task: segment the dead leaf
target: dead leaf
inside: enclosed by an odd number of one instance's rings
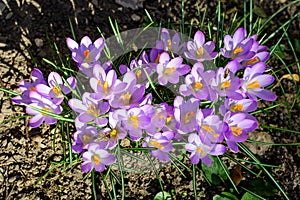
[[[279,80],[277,84],[273,86],[274,87],[270,90],[272,90],[280,85],[280,82],[284,79],[292,80],[292,81],[294,80],[299,83],[300,83],[300,78],[298,74],[286,74],[282,76]]]
[[[236,186],[238,186],[242,179],[243,178],[242,173],[241,166],[239,165],[235,165],[233,169],[230,172],[230,176]]]

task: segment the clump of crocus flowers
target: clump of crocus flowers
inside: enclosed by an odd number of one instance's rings
[[[33,116],[30,120],[29,125],[34,128],[39,126],[44,122],[48,124],[55,124],[58,120],[46,112],[60,114],[63,110],[61,104],[66,101],[66,108],[70,107],[75,113],[75,125],[76,129],[72,146],[73,152],[83,155],[82,171],[88,172],[94,169],[100,172],[104,171],[106,167],[116,162],[115,148],[122,139],[128,138],[132,141],[140,142],[141,147],[149,148],[150,154],[163,162],[171,161],[169,155],[174,149],[173,143],[179,141],[184,144],[185,150],[190,153],[191,164],[197,164],[201,161],[207,165],[211,165],[210,155],[222,155],[228,150],[238,153],[238,147],[237,143],[246,141],[249,132],[254,131],[258,126],[258,121],[250,114],[258,108],[258,98],[268,101],[276,100],[276,95],[266,89],[274,80],[272,76],[265,73],[267,67],[265,63],[270,55],[266,46],[261,46],[257,40],[257,36],[247,37],[246,29],[238,28],[232,36],[228,35],[224,37],[224,46],[219,52],[215,52],[215,44],[212,40],[205,42],[205,36],[201,31],[197,31],[193,41],[181,42],[180,35],[176,33],[172,38],[167,29],[162,29],[161,36],[149,53],[143,52],[139,58],[131,61],[130,66],[120,65],[119,69],[113,69],[110,62],[101,63],[100,54],[106,42],[100,37],[93,43],[88,36],[83,37],[80,44],[68,37],[67,44],[72,54],[72,59],[76,62],[80,72],[88,77],[91,91],[86,91],[80,96],[68,100],[64,99],[68,93],[74,92],[77,80],[73,77],[62,78],[58,73],[52,72],[48,77],[48,83],[44,78],[42,72],[37,69],[32,70],[31,82],[23,81],[18,84],[23,95],[13,98],[14,103],[28,105],[26,112]],[[150,83],[170,88],[175,96],[170,103],[154,101],[152,94],[145,91],[154,91]],[[219,58],[226,65],[206,69],[207,62],[210,64]]]

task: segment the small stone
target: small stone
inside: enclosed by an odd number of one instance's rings
[[[8,20],[12,17],[13,13],[11,12],[10,12],[6,15],[5,19]]]
[[[140,21],[141,17],[136,14],[132,14],[131,17],[133,21]]]
[[[13,176],[9,178],[8,182],[11,183],[12,183],[16,180],[16,176]]]
[[[34,39],[34,40],[37,47],[42,47],[43,45],[43,40],[39,38],[38,38]]]
[[[0,174],[0,183],[3,183],[4,181],[4,176],[1,172]]]

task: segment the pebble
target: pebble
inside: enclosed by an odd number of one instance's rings
[[[43,40],[39,38],[35,38],[34,40],[37,47],[42,47],[43,45]]]
[[[131,17],[133,21],[140,21],[141,17],[136,14],[132,14]]]
[[[4,177],[2,173],[0,173],[0,183],[3,183],[4,181]]]
[[[10,12],[6,15],[5,19],[8,20],[12,17],[13,13],[11,12]]]

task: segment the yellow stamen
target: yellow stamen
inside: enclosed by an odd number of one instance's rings
[[[230,87],[230,81],[226,80],[221,84],[221,88],[226,88]]]
[[[243,48],[241,47],[237,47],[234,51],[234,55],[238,54],[239,53],[243,52]]]
[[[158,63],[159,63],[160,58],[161,54],[158,54],[158,55],[154,62],[157,64]]]
[[[84,52],[84,56],[87,60],[90,54],[90,50],[85,50]]]
[[[42,108],[43,111],[50,112],[50,109],[48,108]],[[40,113],[43,115],[41,116],[46,116],[46,114],[44,113]]]
[[[158,142],[156,141],[150,141],[149,144],[161,150],[163,150],[165,147]]]
[[[31,87],[30,90],[31,91],[36,91],[35,87]]]
[[[118,130],[114,129],[110,132],[110,138],[115,138],[117,135],[117,131]]]
[[[92,158],[96,165],[98,165],[100,162],[100,158],[98,156],[94,155],[93,154]]]
[[[171,50],[172,48],[172,43],[170,39],[167,40],[168,46],[168,50]]]
[[[197,150],[197,152],[202,154],[203,157],[205,155],[205,153],[201,147],[198,147]]]
[[[170,68],[167,68],[165,71],[166,74],[172,74],[175,70],[176,72],[176,68],[174,66]]]
[[[219,136],[219,135],[215,133],[215,131],[209,126],[205,125],[200,127],[202,128],[210,134],[212,134],[214,138],[218,138]]]
[[[257,57],[255,57],[245,63],[248,65],[252,65],[260,61],[259,60]]]
[[[247,89],[261,88],[260,87],[260,85],[258,80],[256,80],[254,81],[249,84],[248,83]]]
[[[131,116],[129,120],[130,122],[134,127],[134,128],[138,128],[138,121],[139,123],[138,117],[134,115],[135,116]]]
[[[98,80],[97,84],[102,87],[103,87],[102,81],[100,80]]]
[[[166,123],[168,123],[172,120],[173,116],[171,115],[169,115],[166,119]]]
[[[185,115],[184,119],[184,123],[189,123],[191,118],[193,118],[195,116],[195,112],[191,111],[189,113],[188,111]]]
[[[229,128],[231,129],[233,135],[236,136],[238,136],[242,134],[242,128],[241,128],[237,126],[233,126]]]
[[[84,144],[88,144],[91,140],[92,139],[91,136],[85,134],[82,136],[83,142]]]
[[[203,86],[204,85],[200,82],[195,82],[194,86],[192,87],[195,89],[201,89]]]
[[[88,108],[86,112],[88,114],[95,115],[93,116],[98,117],[99,113],[95,105],[91,103],[91,104],[88,105]]]
[[[237,104],[230,107],[230,109],[231,112],[236,112],[236,111],[240,112],[243,111],[243,105],[241,104]]]
[[[104,91],[107,92],[108,90],[108,81],[105,81],[104,85],[103,86]]]
[[[203,56],[204,52],[204,49],[201,45],[201,47],[197,49],[196,53],[198,58],[201,58]]]
[[[140,80],[141,74],[142,76],[142,71],[140,70],[138,70],[136,74],[138,80],[139,78]]]
[[[130,100],[131,96],[132,95],[128,92],[124,94],[120,97],[120,98],[124,105],[129,105]]]
[[[61,90],[59,86],[54,86],[52,89],[53,92],[58,95],[61,93]]]

